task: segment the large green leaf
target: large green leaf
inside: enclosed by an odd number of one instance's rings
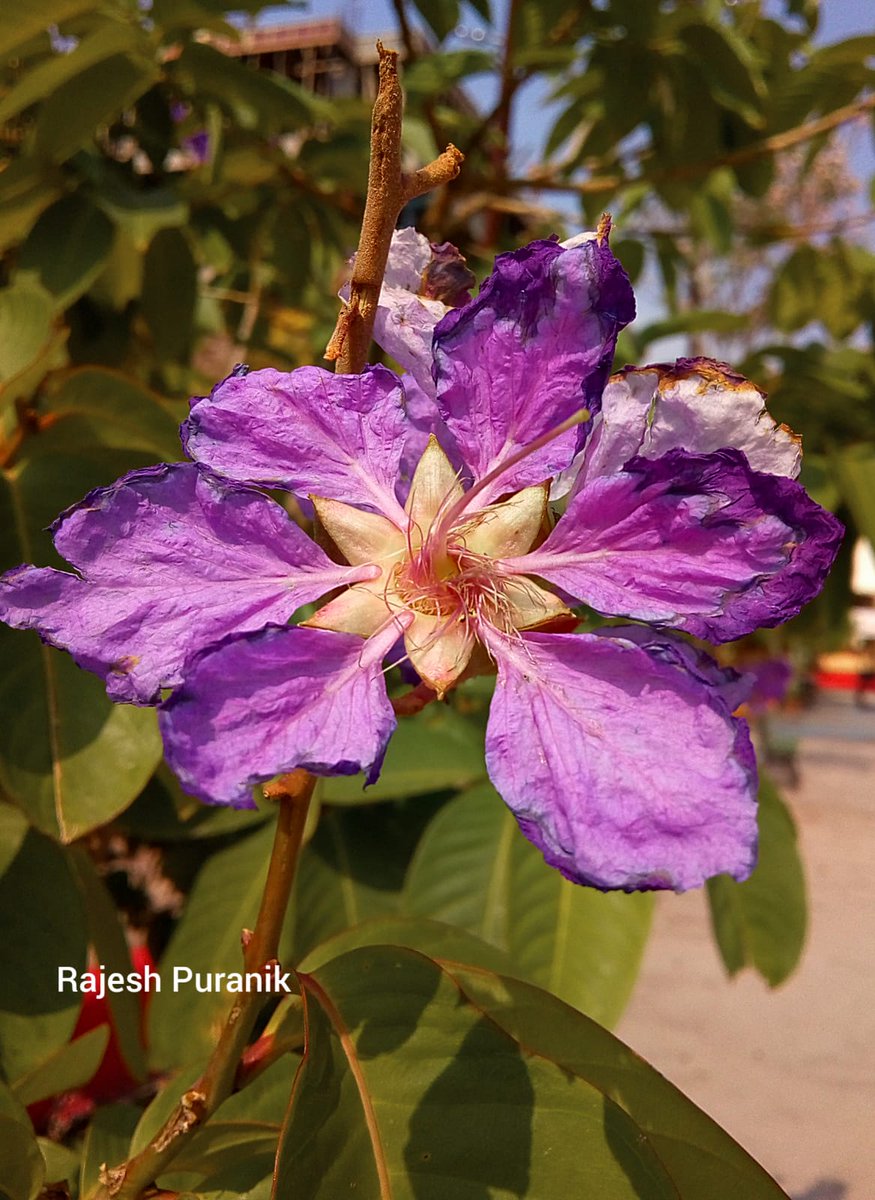
[[[182,457],[176,418],[158,396],[127,375],[109,369],[85,367],[70,372],[59,391],[43,399],[42,410],[60,418],[59,438],[68,449],[91,446],[140,451],[160,461],[176,461]]]
[[[159,231],[152,240],[145,258],[141,303],[142,311],[152,333],[158,358],[165,361],[169,359],[184,360],[190,352],[197,291],[196,267],[187,239],[179,229],[167,228]]]
[[[54,321],[54,301],[49,292],[33,280],[23,279],[0,291],[0,406],[4,406],[32,390],[52,367],[59,365],[57,350],[60,336]]]
[[[0,1114],[0,1194],[7,1200],[34,1200],[40,1193],[45,1175],[45,1163],[32,1129],[24,1126],[5,1114]]]
[[[493,788],[485,784],[453,800],[438,813],[418,845],[405,884],[403,912],[461,926],[507,953],[513,972],[540,985],[607,1025],[617,1020],[625,1007],[637,974],[650,926],[653,902],[651,894],[604,893],[572,884],[545,864],[541,855],[521,834],[514,819]]]
[[[20,251],[19,268],[36,279],[53,296],[57,310],[66,308],[87,289],[100,272],[109,255],[113,240],[113,228],[108,216],[82,195],[72,195],[63,198],[44,212],[34,225]]]
[[[53,53],[27,71],[0,101],[0,121],[5,121],[29,106],[46,98],[63,84],[77,76],[87,68],[115,54],[133,50],[144,43],[144,35],[135,23],[109,21],[84,38],[74,50],[66,54]]]
[[[334,936],[313,949],[300,964],[300,970],[311,972],[331,960],[350,950],[365,946],[388,945],[407,947],[432,957],[473,964],[497,971],[512,972],[513,967],[507,956],[494,946],[457,926],[421,918],[386,916],[367,920]],[[294,1020],[295,1013],[294,1006],[290,1004],[290,1021]],[[290,1002],[299,997],[289,997]]]
[[[542,990],[490,973],[433,961],[412,951],[389,946],[351,951],[302,979],[306,1001],[308,1041],[280,1142],[273,1195],[326,1200],[354,1191],[363,1200],[477,1200],[482,1197],[597,1197],[601,1200],[726,1200],[743,1195],[748,1200],[775,1200],[783,1194],[737,1146],[685,1098],[604,1030]],[[714,1156],[726,1163],[732,1188],[712,1184]]]
[[[794,970],[801,956],[807,928],[807,913],[804,872],[797,845],[796,832],[792,817],[771,781],[763,776],[759,791],[759,861],[748,881],[739,884],[724,874],[708,880],[707,891],[715,937],[728,973],[733,976],[746,965],[755,968],[772,987],[782,983]]]
[[[174,992],[174,968],[186,968],[206,975],[242,970],[241,934],[244,928],[253,928],[264,883],[273,840],[274,826],[270,821],[251,834],[214,855],[199,872],[184,912],[161,962],[161,990],[152,997],[149,1014],[149,1043],[153,1068],[166,1069],[201,1061],[208,1055],[230,1007],[230,999],[223,989],[200,992],[193,980]]]
[[[94,9],[94,0],[28,0],[27,5],[19,5],[12,0],[4,0],[0,9],[0,58],[6,59],[12,50],[55,25]]]
[[[0,879],[0,1068],[5,1078],[13,1082],[35,1069],[66,1044],[74,1028],[82,997],[69,989],[59,990],[57,967],[70,966],[78,972],[85,968],[87,932],[81,899],[63,851],[50,840],[30,829],[21,840],[20,848]]]
[[[73,840],[120,812],[142,789],[160,759],[161,747],[154,710],[111,704],[100,679],[78,668],[68,656],[41,643],[35,634],[4,629],[0,630],[0,784],[41,829],[65,841]],[[57,513],[100,483],[107,483],[131,463],[130,455],[93,452],[86,458],[41,453],[0,476],[0,561],[4,567],[46,558],[48,540],[43,531]]]
[[[449,707],[433,705],[413,718],[402,719],[392,737],[380,777],[375,784],[365,788],[363,776],[337,776],[326,779],[320,786],[320,795],[325,803],[340,804],[370,803],[376,800],[397,799],[445,790],[457,790],[485,778],[482,732]]]
[[[82,1086],[90,1081],[97,1071],[105,1053],[110,1035],[109,1024],[103,1024],[84,1033],[62,1047],[32,1070],[18,1079],[13,1087],[16,1096],[24,1104],[28,1105]]]
[[[119,118],[160,76],[159,67],[140,58],[135,59],[123,54],[116,54],[92,65],[56,89],[40,108],[34,129],[34,148],[37,155],[59,163],[68,159],[82,146],[92,141],[99,126]]]
[[[543,1055],[573,1076],[581,1075],[627,1112],[644,1137],[654,1148],[682,1200],[786,1200],[785,1193],[733,1139],[675,1087],[612,1034],[545,993],[526,984],[467,967],[443,964],[467,1001],[473,1004],[530,1052]],[[650,1198],[651,1193],[645,1189],[640,1195]]]
[[[43,1160],[26,1110],[4,1083],[0,1080],[0,1194],[11,1200],[34,1200],[40,1189],[45,1172]]]

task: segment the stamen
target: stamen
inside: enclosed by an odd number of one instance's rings
[[[584,408],[579,410],[557,426],[521,448],[479,480],[447,510],[442,513],[437,527],[431,531],[438,545],[446,543],[448,532],[459,519],[474,499],[510,469],[566,432],[588,420],[591,415],[590,410]]]

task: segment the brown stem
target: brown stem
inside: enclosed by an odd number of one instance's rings
[[[460,169],[462,154],[451,145],[431,164],[407,178],[401,171],[401,135],[403,100],[398,74],[396,52],[387,50],[378,41],[379,67],[379,85],[373,111],[371,135],[371,154],[367,197],[359,244],[350,285],[350,299],[341,312],[325,353],[325,359],[336,361],[337,373],[355,374],[362,371],[366,363],[392,236],[399,213],[408,200],[455,177]]]
[[[101,1171],[100,1186],[93,1195],[95,1200],[133,1200],[156,1179],[194,1133],[231,1092],[237,1070],[257,1016],[266,999],[261,992],[241,992],[235,1000],[217,1044],[200,1079],[182,1097],[174,1111],[146,1148],[125,1164]],[[265,789],[266,794],[279,802],[278,819],[266,882],[254,931],[244,938],[243,964],[247,973],[262,973],[273,968],[316,778],[303,770],[294,770]]]

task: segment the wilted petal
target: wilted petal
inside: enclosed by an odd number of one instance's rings
[[[756,838],[756,771],[746,724],[732,716],[720,693],[666,657],[622,639],[569,634],[525,634],[518,640],[491,638],[488,643],[499,669],[486,738],[487,767],[492,781],[515,815],[523,832],[568,879],[606,889],[691,889],[718,872],[745,879],[754,866]]]
[[[757,628],[778,625],[793,616],[818,593],[836,555],[843,533],[842,524],[812,501],[798,484],[786,478],[752,472],[742,452],[729,449],[701,456],[673,450],[658,460],[633,459],[621,473],[586,481],[570,502],[567,510],[547,540],[533,553],[503,562],[506,569],[539,576],[605,614],[622,615],[676,627],[716,643],[735,639]]]
[[[688,672],[705,686],[717,691],[731,713],[747,701],[755,684],[754,676],[749,672],[741,673],[730,667],[721,667],[709,654],[683,638],[666,631],[654,630],[644,625],[619,625],[610,627],[603,627],[593,631],[593,635],[633,643],[645,649],[653,656]]]
[[[386,270],[375,317],[374,340],[412,376],[421,390],[433,400],[435,392],[432,370],[432,336],[435,327],[451,308],[467,303],[474,279],[459,251],[449,243],[433,246],[426,237],[411,227],[393,232]],[[349,284],[341,292],[342,299],[349,300]]]
[[[628,368],[612,378],[603,393],[601,411],[581,461],[570,469],[567,481],[553,489],[554,498],[567,491],[578,468],[587,480],[617,472],[633,457],[657,458],[675,448],[702,455],[726,448],[741,449],[754,471],[796,478],[801,466],[801,440],[785,426],[776,424],[766,409],[766,396],[759,388],[724,364],[699,357],[680,359],[674,365],[660,364],[643,368]]]
[[[181,432],[188,455],[230,478],[290,490],[306,496],[313,493],[356,504],[365,504],[406,525],[394,493],[408,425],[399,378],[383,366],[367,367],[362,375],[336,375],[317,367],[303,367],[286,374],[270,368],[239,376],[228,376],[208,397],[196,400]]]
[[[58,551],[81,575],[23,565],[0,579],[0,618],[17,628],[34,628],[48,643],[70,651],[80,665],[105,677],[112,699],[149,704],[157,701],[160,688],[180,683],[184,662],[195,652],[237,630],[257,629],[269,622],[287,621],[296,608],[347,582],[373,575],[366,567],[356,569],[332,563],[275,502],[260,493],[223,482],[189,463],[134,471],[110,487],[95,491],[61,517],[53,535]]]
[[[611,365],[617,333],[635,314],[630,283],[605,241],[594,240],[565,251],[554,242],[541,241],[496,259],[494,271],[473,302],[448,314],[434,332],[438,402],[448,426],[475,477],[481,477],[507,460],[514,453],[583,408],[596,408]],[[495,495],[539,482],[568,466],[581,441],[581,431],[576,427],[542,448],[503,475]]]
[[[322,775],[353,774],[365,770],[371,783],[376,776],[396,721],[386,691],[379,657],[362,666],[366,643],[356,636],[314,629],[272,626],[256,634],[239,635],[197,657],[181,688],[161,707],[160,722],[168,762],[188,792],[210,803],[252,808],[252,786],[297,767]],[[391,630],[385,648],[398,636]]]

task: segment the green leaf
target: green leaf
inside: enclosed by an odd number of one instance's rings
[[[407,949],[380,947],[353,951],[302,977],[307,1010],[308,1042],[279,1144],[273,1195],[326,1200],[354,1192],[363,1199],[496,1196],[597,1197],[601,1200],[729,1200],[776,1200],[784,1194],[731,1140],[668,1083],[604,1030],[546,993],[506,977],[428,959]],[[732,1191],[712,1181],[714,1157],[727,1167]]]
[[[764,776],[760,783],[758,820],[760,840],[758,865],[747,881],[738,883],[723,874],[707,882],[707,892],[715,938],[729,976],[748,966],[755,968],[772,988],[784,982],[797,966],[805,940],[807,917],[804,874],[798,850],[793,819],[770,780]]]
[[[160,76],[160,68],[141,59],[133,60],[126,55],[116,54],[89,67],[54,91],[39,111],[34,130],[34,149],[38,156],[62,163],[83,146],[91,142],[98,127],[117,118],[139,98]]]
[[[109,448],[141,451],[159,461],[177,461],[182,455],[178,432],[178,421],[157,395],[123,373],[101,368],[84,367],[71,372],[57,392],[43,398],[42,410],[64,419],[59,422],[61,439],[68,449],[81,438],[83,446],[101,445]],[[75,425],[66,418],[75,418]]]
[[[196,266],[186,238],[179,229],[163,229],[153,238],[145,258],[141,305],[142,311],[154,338],[156,353],[160,359],[185,360],[190,351],[197,291]]]
[[[417,847],[404,887],[403,912],[460,926],[505,952],[515,973],[544,987],[606,1025],[616,1021],[625,1007],[637,974],[650,926],[654,899],[648,894],[603,893],[572,884],[545,864],[540,853],[522,836],[510,812],[490,785],[482,785],[446,805],[436,816]]]
[[[111,703],[99,678],[79,669],[67,655],[42,644],[35,633],[0,629],[0,784],[39,828],[64,841],[71,841],[120,812],[142,789],[163,753],[154,711]],[[43,531],[56,514],[100,483],[107,483],[130,463],[128,456],[116,454],[74,458],[51,454],[38,455],[0,476],[0,560],[5,568],[46,556],[47,539]]]
[[[174,968],[186,968],[206,974],[242,970],[241,934],[244,928],[252,928],[257,914],[273,840],[273,822],[268,822],[251,834],[214,855],[199,872],[185,909],[161,962],[161,990],[152,997],[149,1013],[149,1044],[153,1068],[164,1070],[204,1060],[215,1044],[216,1036],[231,1004],[226,991],[198,992],[194,982],[180,985],[180,991],[173,991]]]
[[[109,1024],[103,1024],[84,1033],[58,1050],[47,1059],[14,1083],[13,1089],[18,1099],[26,1106],[52,1096],[81,1087],[90,1081],[97,1072],[106,1050],[110,1035]],[[50,964],[50,970],[54,970],[54,964]]]
[[[752,65],[743,62],[726,33],[704,23],[693,22],[686,25],[679,31],[679,35],[693,63],[705,67],[705,78],[713,96],[723,105],[743,118],[747,124],[758,128],[764,124],[761,94],[762,84]]]
[[[413,6],[436,36],[438,42],[442,42],[451,33],[458,23],[459,19],[460,7],[458,0],[412,0]]]
[[[49,26],[60,23],[92,10],[94,6],[94,0],[28,0],[27,5],[19,6],[14,4],[14,14],[7,10],[0,24],[0,58],[8,58],[12,50],[47,30]]]
[[[789,257],[775,276],[769,299],[769,313],[774,325],[782,331],[791,332],[816,319],[819,312],[819,253],[813,246],[803,242]]]
[[[32,1129],[24,1127],[8,1115],[0,1115],[0,1195],[9,1200],[34,1200],[40,1193],[45,1176],[45,1163]]]
[[[365,789],[362,776],[337,776],[326,779],[320,786],[320,794],[324,802],[334,804],[368,804],[376,800],[397,799],[445,790],[458,790],[485,777],[482,734],[459,714],[449,707],[433,705],[415,717],[401,720],[391,740],[381,775],[375,784]]]
[[[291,906],[294,917],[281,957],[296,962],[329,937],[372,918],[397,914],[405,875],[412,852],[425,826],[435,810],[433,805],[421,799],[404,804],[324,810],[313,838],[301,856]]]
[[[54,323],[55,305],[51,294],[33,280],[19,280],[0,292],[0,406],[13,401],[36,385],[52,366],[57,365],[53,351],[56,344],[56,331]]]
[[[64,309],[85,292],[103,268],[112,247],[113,225],[102,211],[82,195],[72,195],[61,199],[42,214],[30,232],[20,251],[19,270],[30,275],[53,296],[56,309]]]
[[[675,1087],[612,1034],[545,993],[512,979],[492,976],[487,972],[445,963],[443,967],[460,989],[463,998],[476,1006],[500,1028],[533,1053],[543,1055],[573,1077],[583,1077],[626,1112],[658,1155],[681,1200],[787,1200],[784,1191],[732,1138]],[[547,1188],[544,1195],[574,1194]],[[640,1193],[650,1200],[651,1192],[645,1189]],[[591,1194],[601,1196],[597,1186]]]
[[[256,131],[262,136],[287,132],[327,113],[320,102],[300,86],[273,72],[257,71],[205,44],[193,42],[188,44],[171,68],[181,82],[199,102],[211,96],[231,113],[235,123],[245,130]]]
[[[37,1141],[45,1163],[45,1178],[47,1186],[59,1183],[71,1183],[78,1178],[80,1158],[78,1153],[46,1138],[40,1136]]]
[[[311,972],[333,959],[350,950],[366,946],[387,945],[406,947],[432,957],[468,963],[494,970],[512,973],[513,967],[506,955],[492,945],[457,926],[421,918],[386,916],[373,918],[335,935],[312,950],[299,966],[302,971]]]
[[[831,457],[841,494],[851,513],[858,531],[875,545],[875,445],[860,444],[835,452]]]
[[[74,50],[66,54],[51,53],[47,58],[30,68],[0,101],[0,121],[5,121],[33,104],[46,98],[62,85],[96,63],[116,54],[132,51],[145,44],[142,32],[135,24],[109,21],[84,38]]]
[[[82,892],[89,932],[89,939],[99,963],[110,973],[129,974],[133,968],[125,937],[116,908],[106,886],[98,874],[91,858],[82,846],[71,847],[68,860]],[[146,1075],[146,1065],[140,1032],[141,1018],[140,995],[126,990],[117,993],[108,990],[106,997],[122,1058],[129,1073],[135,1080],[142,1081]]]
[[[79,1196],[86,1199],[92,1190],[97,1186],[102,1166],[112,1167],[122,1162],[127,1158],[132,1136],[141,1114],[139,1108],[131,1104],[116,1104],[98,1108],[87,1130],[83,1146],[79,1180]]]
[[[87,946],[87,932],[81,899],[63,851],[44,836],[30,829],[22,841],[19,850],[0,880],[0,1068],[5,1078],[13,1082],[33,1070],[66,1044],[72,1034],[81,1004],[80,995],[58,988],[57,971],[58,964],[84,970]]]

